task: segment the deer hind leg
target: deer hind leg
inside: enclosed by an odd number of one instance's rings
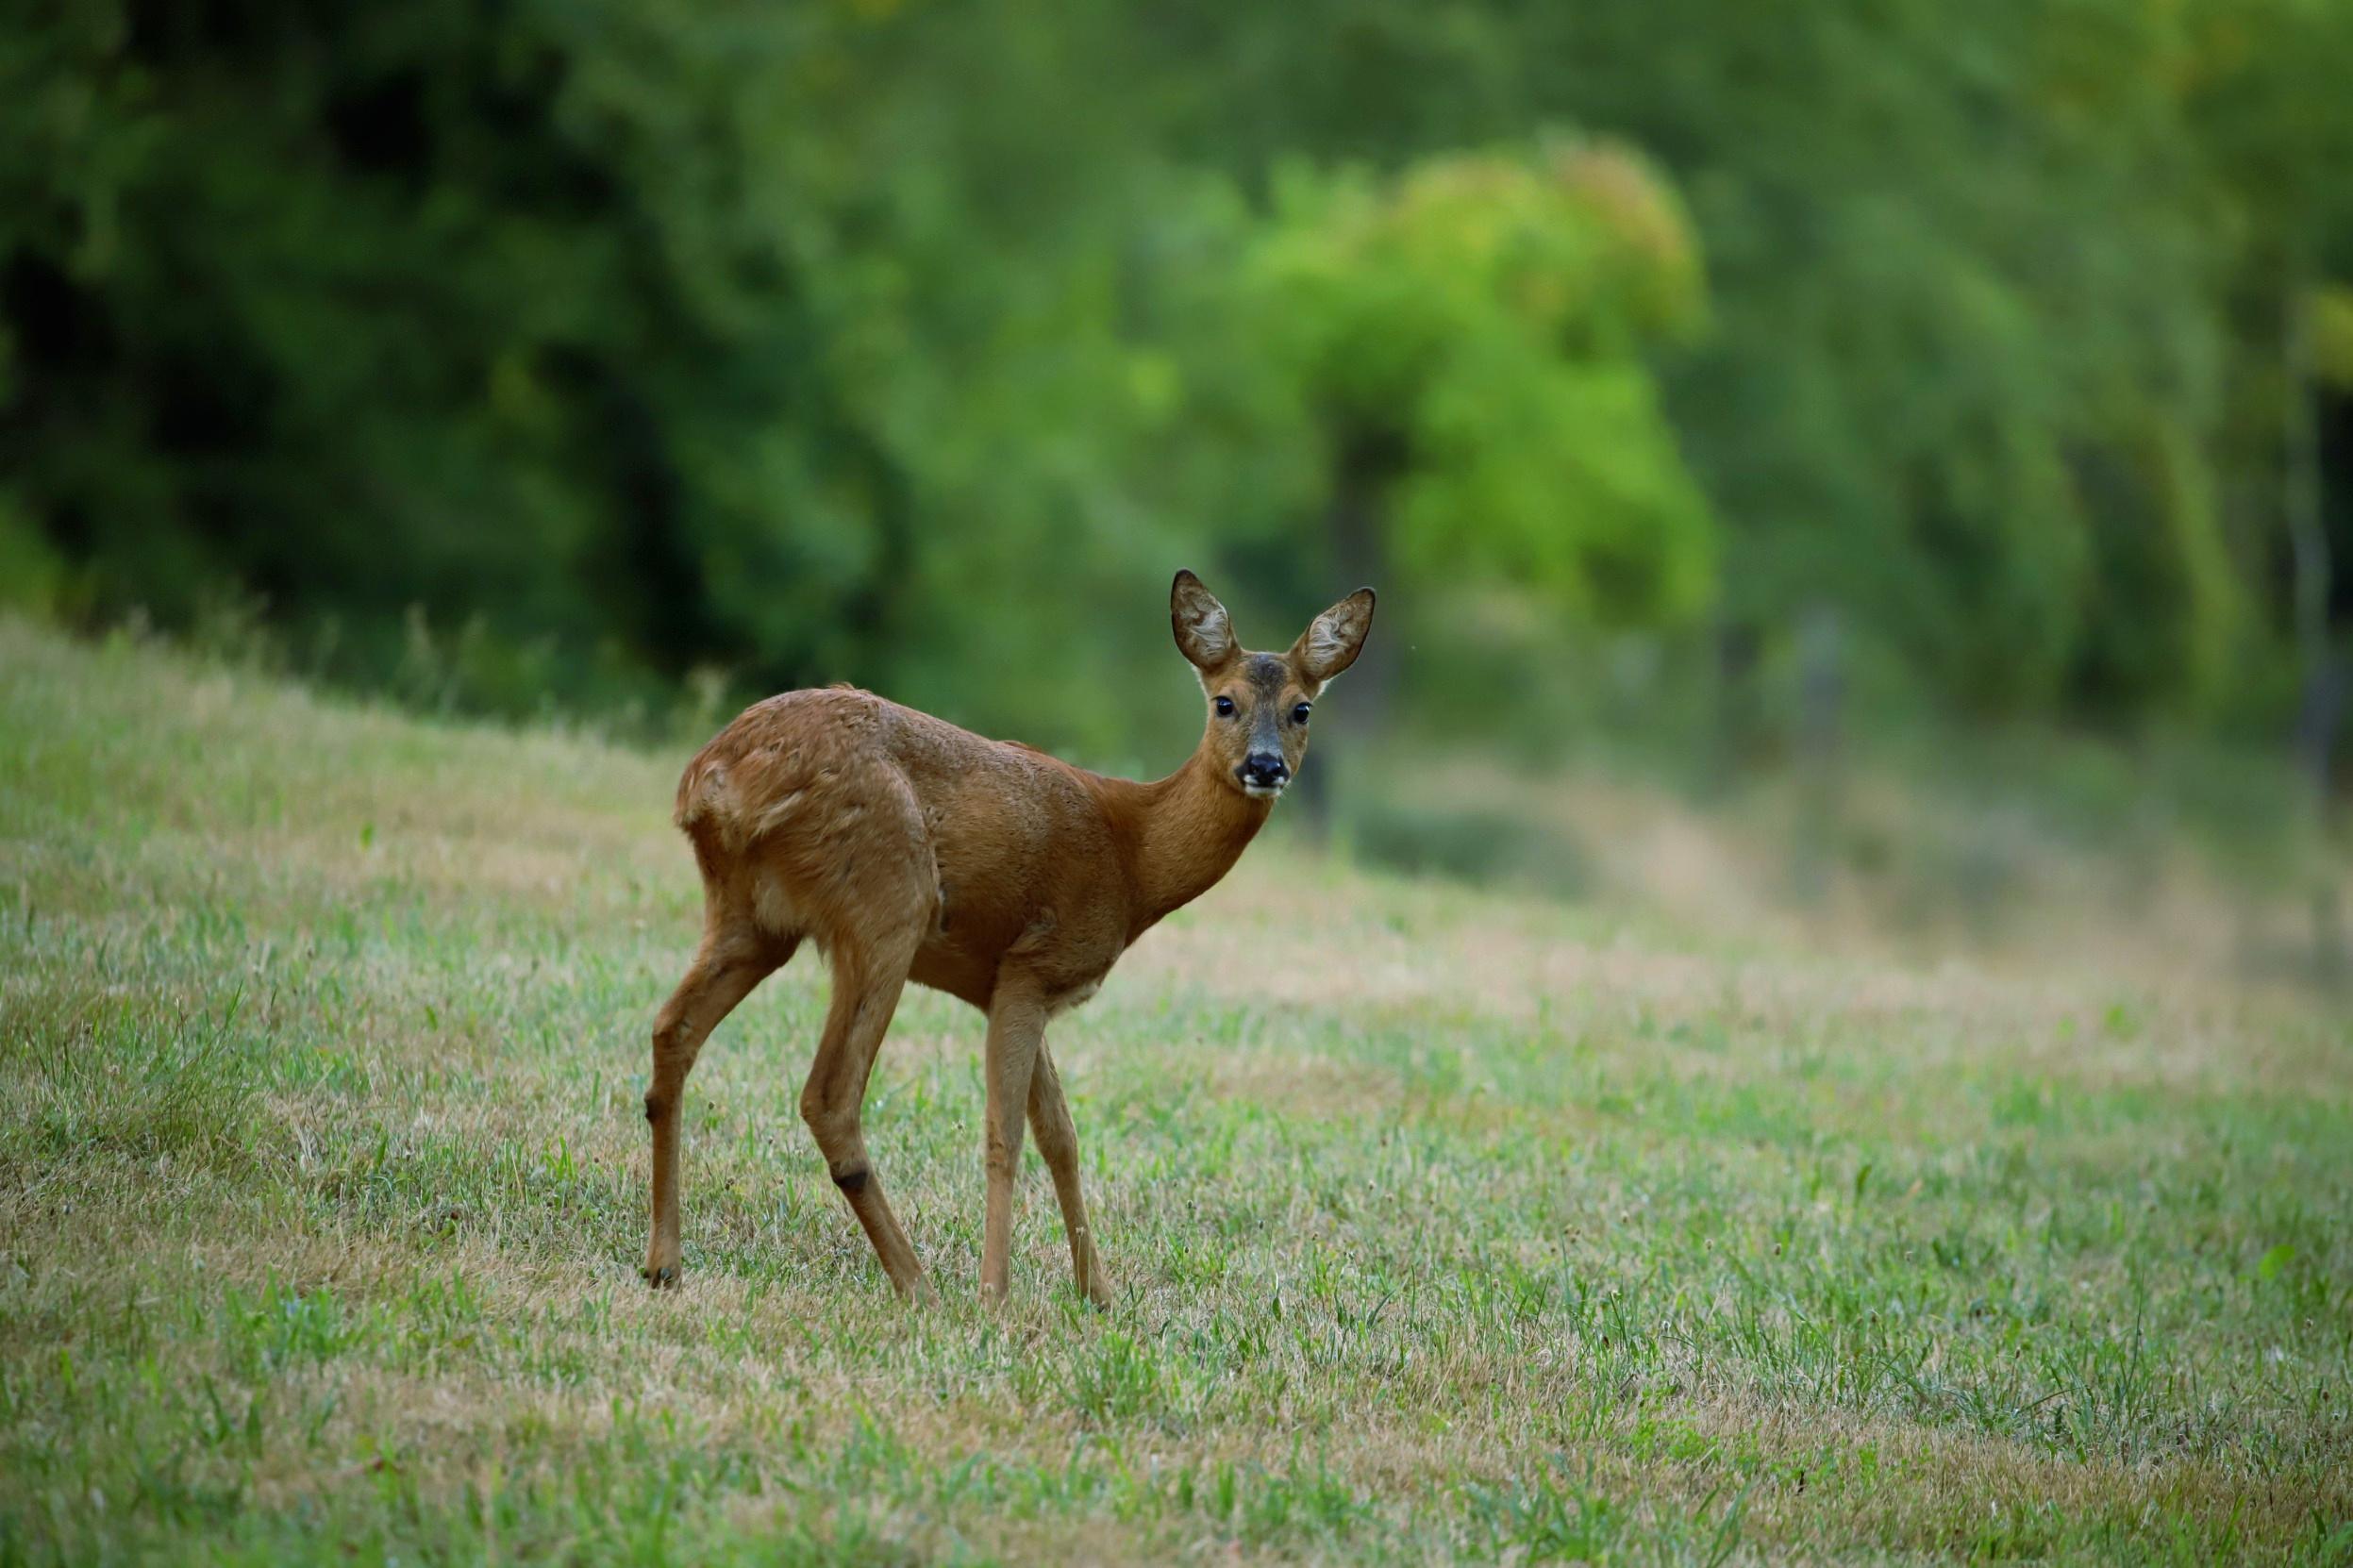
[[[709,1032],[766,976],[792,956],[794,941],[710,928],[686,976],[659,1014],[652,1037],[652,1072],[644,1108],[651,1130],[653,1159],[651,1233],[643,1276],[657,1289],[676,1283],[681,1260],[679,1215],[680,1106],[685,1082]]]
[[[819,1049],[803,1091],[800,1106],[834,1179],[867,1235],[891,1282],[902,1296],[926,1300],[932,1293],[919,1262],[875,1175],[862,1137],[862,1104],[873,1065],[902,991],[912,957],[912,942],[862,950],[838,939],[833,945],[833,995]]]
[[[1075,1127],[1049,1049],[1041,1042],[1028,1092],[1028,1122],[1055,1185],[1072,1258],[1076,1288],[1093,1307],[1109,1308],[1110,1293],[1098,1258],[1081,1189]]]

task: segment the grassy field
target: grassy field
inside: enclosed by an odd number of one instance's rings
[[[1093,1006],[1055,1026],[1118,1303],[1106,1314],[1076,1307],[1043,1170],[1027,1161],[1010,1308],[993,1317],[972,1303],[981,1216],[976,1014],[912,993],[876,1074],[867,1127],[878,1168],[947,1300],[922,1312],[896,1304],[796,1118],[825,980],[807,958],[770,982],[716,1035],[689,1091],[685,1289],[644,1291],[646,1026],[694,938],[697,882],[665,816],[678,761],[559,736],[429,726],[131,644],[90,648],[0,623],[0,1563],[130,1560],[2353,1560],[2353,1027],[2320,1002],[2205,980],[1893,959],[1353,873],[1275,843],[1137,948]]]

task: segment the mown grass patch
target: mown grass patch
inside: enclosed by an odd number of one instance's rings
[[[1131,955],[1097,1002],[1055,1028],[1118,1301],[1108,1314],[1076,1306],[1043,1173],[1026,1176],[1012,1306],[992,1316],[969,1302],[979,1239],[977,1017],[939,996],[909,996],[874,1080],[869,1142],[946,1301],[928,1313],[897,1309],[797,1124],[797,1094],[825,986],[806,961],[768,984],[718,1034],[689,1091],[686,1289],[643,1292],[645,1026],[693,940],[694,876],[664,820],[672,762],[565,737],[423,725],[125,644],[91,649],[0,624],[0,1560],[979,1561],[1184,1560],[1740,1561],[1780,1558],[2346,1561],[2352,1555],[2353,1028],[2316,1001],[2211,983],[1740,946],[1637,919],[1353,872],[1274,842]]]

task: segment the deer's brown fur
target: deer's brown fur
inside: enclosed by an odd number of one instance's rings
[[[647,1111],[653,1137],[653,1219],[645,1276],[659,1287],[679,1274],[679,1103],[685,1080],[709,1031],[806,939],[825,950],[833,973],[833,998],[800,1104],[819,1148],[893,1284],[906,1294],[927,1293],[921,1266],[874,1176],[859,1125],[871,1068],[906,980],[958,996],[987,1013],[983,1295],[1001,1299],[1007,1285],[1013,1181],[1026,1113],[1055,1182],[1079,1290],[1099,1305],[1109,1298],[1079,1188],[1075,1130],[1043,1034],[1048,1017],[1091,996],[1120,955],[1148,927],[1216,883],[1255,835],[1306,751],[1305,706],[1357,657],[1370,626],[1375,595],[1362,589],[1318,617],[1286,654],[1251,654],[1238,646],[1225,610],[1190,572],[1177,574],[1170,611],[1178,646],[1199,674],[1210,712],[1201,743],[1177,772],[1149,784],[1094,775],[1018,743],[993,741],[859,690],[790,692],[749,708],[691,760],[677,789],[676,822],[691,840],[705,884],[704,936],[688,973],[657,1019]]]

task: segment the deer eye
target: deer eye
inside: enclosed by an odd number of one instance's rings
[[[1292,717],[1294,724],[1304,726],[1309,722],[1312,705],[1302,701],[1293,708]]]
[[[1236,705],[1230,697],[1219,694],[1214,700],[1215,712],[1222,717],[1230,717],[1236,712]]]

